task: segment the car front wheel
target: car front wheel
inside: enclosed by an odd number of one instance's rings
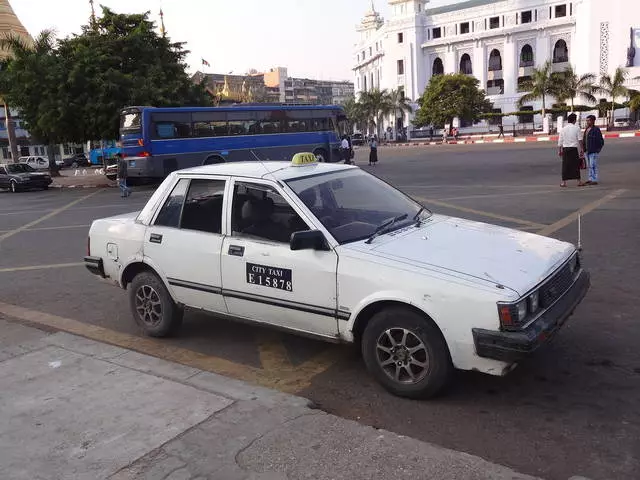
[[[398,396],[412,398],[427,398],[435,396],[443,390],[454,372],[447,345],[440,331],[434,323],[419,313],[404,307],[392,307],[382,310],[373,316],[365,329],[362,340],[362,352],[365,363],[371,374],[389,391]]]
[[[16,182],[12,180],[10,183],[10,190],[12,193],[16,193],[18,190],[17,184]]]
[[[137,274],[129,286],[129,293],[130,307],[136,323],[143,329],[146,334],[152,337],[164,337],[176,334],[181,327],[183,315],[183,310],[176,305],[165,286],[159,277],[153,273],[147,271]]]

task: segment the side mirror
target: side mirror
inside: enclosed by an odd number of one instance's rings
[[[290,240],[290,247],[292,251],[308,249],[319,250],[325,251],[330,249],[322,232],[318,230],[309,230],[307,231],[300,231],[292,233]]]

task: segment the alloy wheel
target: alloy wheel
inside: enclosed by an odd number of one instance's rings
[[[376,360],[385,374],[395,382],[403,384],[415,384],[421,381],[429,372],[429,353],[423,341],[413,332],[404,328],[391,328],[384,331],[378,338],[376,344]]]

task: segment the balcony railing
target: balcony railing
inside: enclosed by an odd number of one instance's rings
[[[553,59],[552,63],[556,64],[561,63],[567,63],[569,60],[568,56],[555,56]]]
[[[521,60],[519,65],[521,68],[528,67],[533,67],[535,64],[536,63],[532,60]]]
[[[502,87],[491,87],[487,89],[487,95],[499,95],[504,93],[504,88]]]

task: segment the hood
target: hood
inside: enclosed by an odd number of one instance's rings
[[[505,286],[522,295],[544,279],[576,250],[571,244],[546,237],[503,227],[451,217],[434,215],[419,228],[413,226],[376,238],[369,246],[363,242],[353,246],[359,250],[364,251],[376,256],[409,263],[417,266],[436,267],[471,276],[484,281]]]
[[[137,212],[132,212],[121,214],[115,216],[107,217],[101,220],[108,221],[114,223],[126,223],[136,219],[140,212],[141,211],[135,211]]]
[[[9,175],[12,177],[25,180],[23,179],[37,178],[44,177],[49,175],[48,173],[32,172],[23,172],[21,173],[10,173]]]

